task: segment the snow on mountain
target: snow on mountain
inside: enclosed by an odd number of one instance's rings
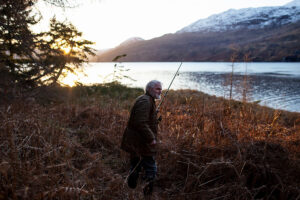
[[[283,24],[293,23],[300,20],[300,0],[295,0],[283,6],[269,7],[249,8],[237,9],[231,9],[222,13],[213,15],[205,19],[201,19],[190,25],[178,31],[177,33],[190,32],[220,32],[230,30],[235,30],[244,28],[251,29],[257,29],[264,28],[270,26],[285,25]]]
[[[300,0],[295,0],[291,2],[286,4],[285,6],[291,7],[295,6],[296,7],[300,7]]]

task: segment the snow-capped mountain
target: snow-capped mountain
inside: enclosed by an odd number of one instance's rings
[[[295,0],[291,2],[286,4],[285,6],[288,6],[291,7],[295,6],[298,7],[296,6],[300,7],[300,1],[299,0]]]
[[[236,55],[236,61],[243,62],[246,54],[251,62],[272,62],[291,61],[300,62],[300,0],[295,0],[283,6],[277,7],[248,8],[237,10],[231,9],[223,13],[214,15],[205,19],[200,20],[174,34],[168,34],[149,40],[143,40],[139,38],[132,38],[124,42],[120,45],[98,56],[95,61],[101,62],[112,61],[116,56],[126,54],[128,55],[121,61],[133,62],[180,61],[206,62],[209,61],[230,62],[232,55]]]
[[[177,33],[192,32],[221,32],[230,30],[247,29],[259,29],[274,26],[283,25],[296,22],[300,20],[300,0],[295,0],[283,6],[269,7],[250,8],[238,9],[231,9],[222,13],[213,15],[205,19],[201,19],[190,25],[178,31]]]

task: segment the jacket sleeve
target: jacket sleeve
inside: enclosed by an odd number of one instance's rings
[[[146,142],[149,143],[153,140],[155,139],[155,138],[154,134],[150,128],[149,124],[150,116],[151,104],[149,100],[147,99],[140,99],[136,104],[135,116],[134,125],[137,129],[139,133]]]

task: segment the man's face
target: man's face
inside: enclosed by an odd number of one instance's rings
[[[162,88],[161,84],[156,84],[151,90],[152,95],[151,93],[151,95],[156,99],[160,99],[161,97]]]

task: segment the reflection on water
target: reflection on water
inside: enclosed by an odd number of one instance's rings
[[[260,104],[272,107],[278,109],[300,112],[300,63],[234,63],[233,90],[233,99],[242,99],[243,90],[247,87],[247,99],[251,101],[260,101]],[[180,74],[175,80],[171,89],[195,89],[209,94],[228,98],[230,89],[230,76],[232,69],[232,63],[208,63],[190,62],[183,64],[180,70]],[[121,82],[132,87],[144,87],[149,80],[156,79],[162,81],[164,88],[167,88],[173,77],[180,63],[156,62],[152,63],[120,63],[127,69],[131,69],[123,75],[127,75],[136,80],[122,79]],[[110,81],[109,78],[105,80],[108,75],[113,73],[113,69],[114,63],[93,63],[86,67],[86,77],[80,77],[79,81],[85,84],[101,83],[105,81]],[[244,81],[247,77],[247,82]]]
[[[261,101],[260,104],[269,106],[274,108],[300,112],[300,77],[275,76],[271,75],[259,74],[254,75],[248,75],[246,85],[244,81],[245,76],[241,75],[233,75],[233,98],[241,100],[245,89],[247,90],[247,101]],[[204,92],[214,95],[218,96],[222,96],[228,98],[229,96],[230,87],[229,83],[230,75],[229,73],[219,73],[199,72],[195,72],[191,73],[187,72],[186,77],[190,79],[193,83],[194,82],[200,81],[198,89]]]

